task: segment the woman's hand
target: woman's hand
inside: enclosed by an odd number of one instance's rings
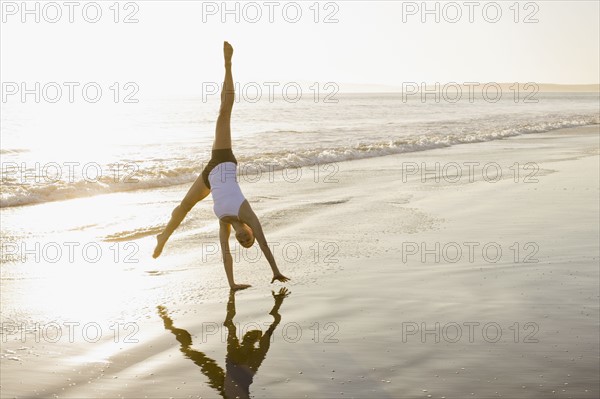
[[[290,280],[290,279],[280,273],[275,273],[271,281],[272,284],[275,281],[286,282]]]

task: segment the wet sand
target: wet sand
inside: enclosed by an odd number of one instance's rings
[[[242,252],[234,267],[237,283],[250,283],[254,287],[236,294],[233,307],[216,245],[214,225],[198,228],[192,221],[176,232],[159,260],[150,259],[153,237],[140,238],[140,263],[111,265],[108,258],[94,265],[20,263],[2,269],[2,336],[1,381],[2,397],[118,397],[131,398],[244,396],[246,386],[252,397],[372,398],[421,397],[445,398],[550,397],[595,398],[599,396],[599,286],[599,126],[593,126],[420,152],[340,163],[331,168],[303,169],[301,178],[279,174],[240,184],[261,220],[282,272],[293,279],[289,284],[271,284],[268,264],[253,251]],[[160,191],[161,202],[151,209],[165,216],[187,189],[187,185]],[[197,220],[210,216],[213,204],[207,201],[192,212]],[[242,343],[247,332],[260,329],[267,339],[254,343]],[[125,193],[114,200],[125,204],[138,193]],[[273,298],[283,285],[291,291],[288,297]],[[233,325],[237,342],[226,332]],[[68,325],[74,326],[73,337],[68,336]]]

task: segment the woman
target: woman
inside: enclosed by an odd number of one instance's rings
[[[232,290],[238,290],[250,287],[246,284],[235,284],[233,274],[233,259],[230,252],[229,241],[231,226],[235,231],[238,242],[246,248],[250,248],[257,240],[273,271],[272,283],[277,280],[286,283],[289,279],[280,273],[262,230],[260,222],[242,193],[237,181],[236,174],[237,161],[232,151],[230,125],[230,121],[235,95],[231,69],[231,63],[233,48],[228,42],[224,42],[225,74],[223,89],[221,95],[221,105],[216,127],[215,138],[212,149],[212,157],[204,170],[192,186],[179,206],[172,212],[172,216],[164,231],[157,236],[157,244],[152,257],[156,258],[160,255],[167,240],[193,206],[212,192],[214,204],[214,211],[220,222],[220,240],[227,279]]]

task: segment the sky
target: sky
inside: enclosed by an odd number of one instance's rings
[[[1,1],[2,21],[0,33],[0,72],[2,82],[104,82],[135,83],[145,95],[195,94],[202,85],[223,81],[222,42],[227,39],[234,47],[234,78],[242,84],[272,82],[281,86],[289,82],[316,82],[322,87],[327,83],[401,86],[405,82],[521,82],[587,84],[599,82],[600,6],[598,1],[476,1],[472,8],[465,2],[427,2],[424,9],[423,2],[389,1],[208,2],[206,1],[146,1],[120,2],[116,8],[113,1],[79,2],[71,9],[62,2],[25,2],[31,13],[25,13],[21,1]]]

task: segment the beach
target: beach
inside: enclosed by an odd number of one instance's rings
[[[366,398],[496,398],[599,397],[599,348],[599,124],[470,143],[289,169],[278,169],[240,178],[240,186],[260,219],[281,271],[292,279],[288,284],[271,284],[268,264],[256,249],[233,247],[235,280],[253,287],[236,293],[233,307],[218,248],[217,224],[209,198],[196,206],[156,260],[151,258],[155,234],[188,189],[190,183],[147,190],[135,190],[3,209],[3,224],[34,233],[18,235],[30,251],[26,257],[16,248],[2,267],[2,328],[1,397],[195,398],[220,397],[237,391],[225,382],[243,368],[238,397],[248,389],[251,397]],[[89,230],[106,212],[145,227],[126,230],[108,224]],[[246,332],[258,329],[268,339],[242,344]],[[33,228],[39,215],[45,215],[43,234]],[[239,344],[228,342],[232,332],[224,323],[235,329]],[[87,242],[97,254],[81,252]],[[290,295],[276,295],[286,286]],[[152,220],[136,222],[141,215]]]

